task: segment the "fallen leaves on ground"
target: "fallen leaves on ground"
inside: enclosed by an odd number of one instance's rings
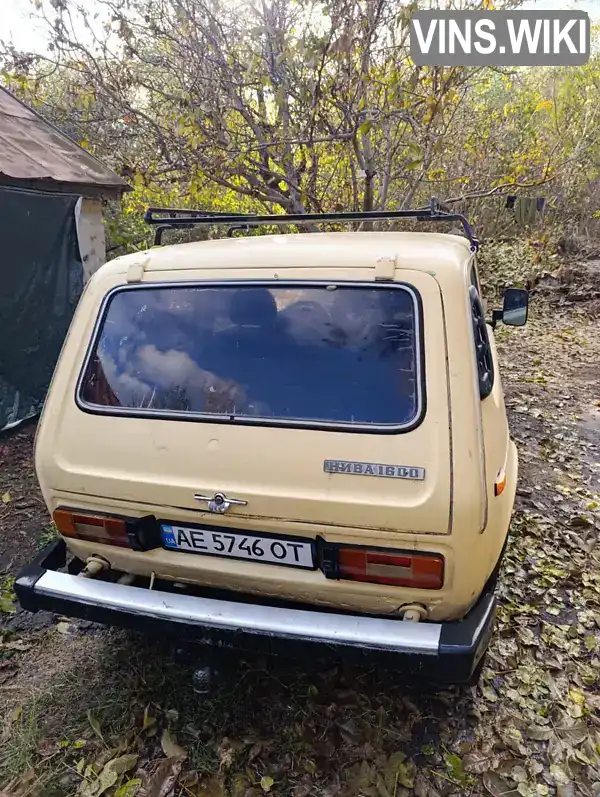
[[[187,756],[187,751],[177,744],[170,732],[168,728],[165,728],[161,738],[161,746],[165,755],[169,758],[179,758],[183,761]]]
[[[182,761],[180,757],[164,759],[158,762],[151,774],[146,775],[140,792],[139,797],[172,797],[182,768]]]
[[[106,669],[126,692],[123,714],[129,724],[114,734],[97,697],[83,720],[85,748],[76,749],[77,735],[65,748],[50,734],[36,759],[42,769],[63,761],[75,774],[70,793],[86,797],[309,797],[457,797],[489,794],[499,797],[600,797],[600,418],[596,406],[600,376],[600,329],[583,307],[540,307],[533,302],[529,326],[522,330],[498,329],[498,344],[504,367],[502,375],[511,425],[520,453],[520,487],[500,584],[497,626],[479,685],[472,688],[437,690],[378,671],[376,666],[348,671],[334,663],[315,668],[234,656],[234,671],[207,696],[195,696],[191,684],[192,665],[178,665],[150,644],[139,654],[139,642],[123,643],[127,655]],[[19,702],[10,732],[27,722],[28,706]],[[3,657],[28,654],[0,647],[0,676]],[[129,666],[127,657],[144,656],[143,665]],[[133,762],[126,771],[120,771],[122,759]]]
[[[108,792],[108,790],[119,783],[124,775],[135,766],[138,759],[137,754],[129,754],[110,759],[97,774],[93,764],[87,766],[84,772],[84,778],[81,783],[77,793],[79,797],[100,797]]]

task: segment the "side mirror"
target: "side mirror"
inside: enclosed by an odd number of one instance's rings
[[[494,310],[492,314],[492,326],[494,329],[498,321],[502,321],[504,324],[514,326],[522,326],[526,324],[528,315],[528,310],[529,294],[527,290],[515,288],[507,288],[504,294],[503,310]]]
[[[522,326],[526,324],[528,316],[528,312],[529,294],[527,290],[514,288],[510,288],[505,291],[503,303],[502,320],[504,324],[515,326]]]

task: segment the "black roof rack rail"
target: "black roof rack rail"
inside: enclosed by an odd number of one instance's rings
[[[154,245],[161,245],[163,231],[171,229],[178,229],[221,224],[231,226],[228,235],[232,235],[234,231],[260,225],[315,224],[327,222],[340,223],[402,219],[411,218],[425,222],[460,222],[474,252],[480,246],[466,217],[459,213],[455,213],[433,196],[428,206],[420,208],[392,211],[376,211],[293,214],[272,214],[264,215],[181,209],[152,207],[147,210],[144,217],[145,222],[156,227]]]

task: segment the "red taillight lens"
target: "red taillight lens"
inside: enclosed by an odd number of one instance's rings
[[[131,547],[128,534],[127,523],[126,519],[76,512],[65,509],[56,509],[53,514],[53,519],[57,529],[63,536],[123,547]]]
[[[340,578],[389,585],[410,587],[424,589],[439,589],[443,586],[444,572],[444,561],[441,556],[424,554],[401,553],[355,548],[339,548],[338,553],[338,570]]]

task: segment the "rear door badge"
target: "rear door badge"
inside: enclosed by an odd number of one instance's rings
[[[424,468],[419,467],[391,465],[385,464],[362,462],[334,460],[324,460],[324,471],[328,473],[333,473],[394,478],[413,480],[424,480],[426,472]]]

